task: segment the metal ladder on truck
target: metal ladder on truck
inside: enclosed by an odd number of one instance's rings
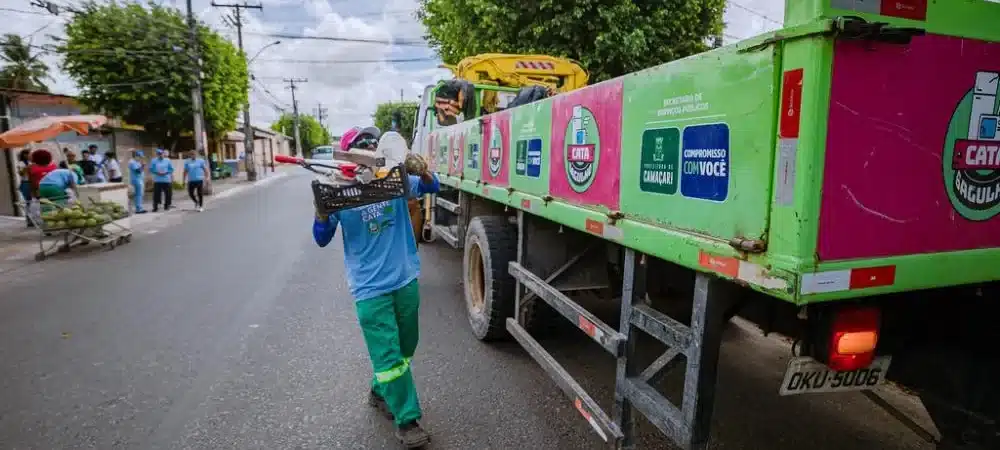
[[[515,316],[507,319],[506,328],[573,401],[575,408],[612,449],[635,449],[635,411],[641,413],[668,438],[686,450],[703,449],[708,442],[722,332],[734,302],[733,284],[701,272],[696,273],[691,320],[688,326],[654,309],[645,300],[647,256],[625,247],[620,324],[617,329],[600,320],[551,284],[581,259],[585,250],[543,279],[522,265],[528,248],[525,230],[525,213],[518,210],[518,262],[509,262],[509,273],[516,279]],[[544,301],[617,359],[614,408],[610,416],[581,386],[526,330],[526,306],[535,301]],[[670,370],[680,365],[682,356],[685,360],[683,397],[677,406],[654,388]],[[636,342],[639,329],[668,346],[667,350],[646,368],[640,368],[636,362]]]

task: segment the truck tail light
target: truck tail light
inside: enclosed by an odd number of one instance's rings
[[[836,312],[833,318],[829,351],[828,366],[835,371],[854,371],[869,366],[874,359],[876,346],[878,341],[881,315],[879,309],[874,307],[848,307]]]

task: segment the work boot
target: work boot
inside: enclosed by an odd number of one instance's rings
[[[369,393],[368,401],[369,405],[375,408],[379,412],[384,415],[387,419],[392,420],[394,419],[393,415],[386,402],[385,399],[378,394],[372,389]]]
[[[428,444],[431,439],[429,434],[424,430],[422,428],[416,420],[409,423],[398,427],[396,431],[396,436],[405,447],[409,449],[422,447]]]

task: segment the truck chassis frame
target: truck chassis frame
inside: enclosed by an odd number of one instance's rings
[[[516,211],[518,260],[509,262],[508,272],[516,281],[514,317],[506,318],[506,329],[571,399],[575,408],[612,449],[635,449],[635,418],[638,411],[674,443],[687,450],[703,449],[708,443],[722,333],[736,303],[733,284],[709,274],[697,273],[696,278],[689,326],[653,308],[646,294],[647,256],[624,247],[620,316],[618,328],[607,324],[566,295],[567,287],[557,287],[557,282],[594,252],[596,246],[589,246],[568,258],[550,273],[538,274],[529,269],[527,254],[532,237],[526,212]],[[527,310],[540,300],[575,326],[617,360],[613,411],[609,415],[529,332]],[[457,190],[448,190],[442,194],[457,193],[457,198],[450,199],[434,196],[431,200],[431,231],[454,248],[462,248],[471,217],[511,213],[474,200],[473,195]],[[644,369],[637,364],[636,345],[640,330],[667,346],[667,350]],[[678,406],[652,387],[682,363],[684,367],[683,395]]]

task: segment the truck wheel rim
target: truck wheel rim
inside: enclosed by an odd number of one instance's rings
[[[485,308],[485,278],[483,257],[481,249],[478,244],[474,244],[470,247],[469,264],[469,272],[468,276],[470,292],[470,307],[477,313],[481,313]]]

